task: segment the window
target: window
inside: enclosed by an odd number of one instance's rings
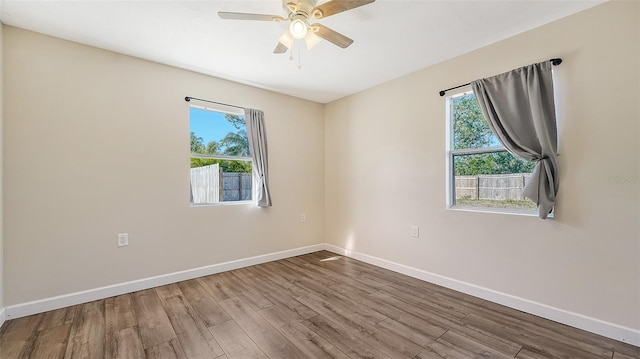
[[[451,96],[447,98],[447,115],[448,189],[448,207],[452,208],[519,213],[536,214],[536,204],[522,195],[522,190],[527,179],[535,167],[535,162],[522,160],[508,153],[492,132],[482,113],[473,93],[469,91]]]
[[[243,113],[195,106],[190,106],[190,196],[191,205],[206,205],[222,203],[245,203],[252,200],[253,196],[252,160],[250,156],[246,125]]]

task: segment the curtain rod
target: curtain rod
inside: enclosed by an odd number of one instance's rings
[[[190,102],[192,99],[195,100],[211,103],[227,106],[245,110],[245,108],[243,107],[230,104],[223,103],[214,101],[191,97],[188,96],[184,98],[186,102]]]
[[[472,83],[467,83],[465,84],[464,84],[453,87],[443,90],[442,90],[439,92],[440,96],[444,96],[446,92],[451,90],[459,88],[470,85]],[[562,59],[560,58],[553,58],[553,59],[548,60],[552,62],[553,66],[557,66],[561,64],[562,63]]]

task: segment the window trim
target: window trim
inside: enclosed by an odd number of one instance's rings
[[[235,156],[208,154],[195,154],[191,153],[190,158],[196,158],[211,159],[230,160],[249,161],[253,163],[252,157],[245,157]]]
[[[251,200],[235,201],[226,201],[214,203],[198,203],[196,204],[189,201],[190,207],[194,208],[199,207],[229,206],[238,205],[251,205],[256,204],[257,190],[257,181],[254,170],[251,172],[252,178]],[[216,104],[198,105],[193,103],[189,103],[189,114],[191,109],[191,108],[195,108],[208,111],[233,115],[237,115],[245,117],[245,110],[221,104]],[[251,163],[253,168],[253,158],[250,156],[235,156],[223,155],[201,154],[194,154],[189,149],[189,159],[194,158],[229,160],[247,161]],[[193,101],[197,101],[196,99],[192,99]],[[191,120],[190,115],[189,116],[189,121]]]
[[[508,151],[504,146],[497,146],[477,148],[453,149],[454,145],[454,124],[452,116],[453,112],[453,99],[471,94],[475,95],[471,89],[470,85],[459,88],[455,93],[445,97],[446,117],[446,139],[445,143],[446,163],[446,209],[456,211],[516,215],[523,216],[538,217],[538,211],[512,208],[502,208],[461,205],[456,204],[455,194],[455,189],[454,160],[455,156],[466,155],[494,153]],[[547,217],[553,219],[555,210]]]

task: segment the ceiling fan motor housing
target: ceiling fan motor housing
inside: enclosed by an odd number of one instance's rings
[[[316,7],[317,0],[297,0],[293,1],[289,0],[283,0],[284,7],[288,14],[288,17],[293,20],[295,16],[303,16],[306,20],[310,17],[312,10]]]

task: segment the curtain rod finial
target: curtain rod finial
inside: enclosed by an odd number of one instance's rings
[[[186,98],[185,96],[185,101],[188,102],[190,102],[191,98],[187,96]]]
[[[443,90],[439,92],[439,93],[441,97],[445,95],[447,93]]]
[[[555,59],[551,59],[551,61],[554,66],[558,66],[559,65],[562,63],[562,59],[560,58],[553,58]]]

